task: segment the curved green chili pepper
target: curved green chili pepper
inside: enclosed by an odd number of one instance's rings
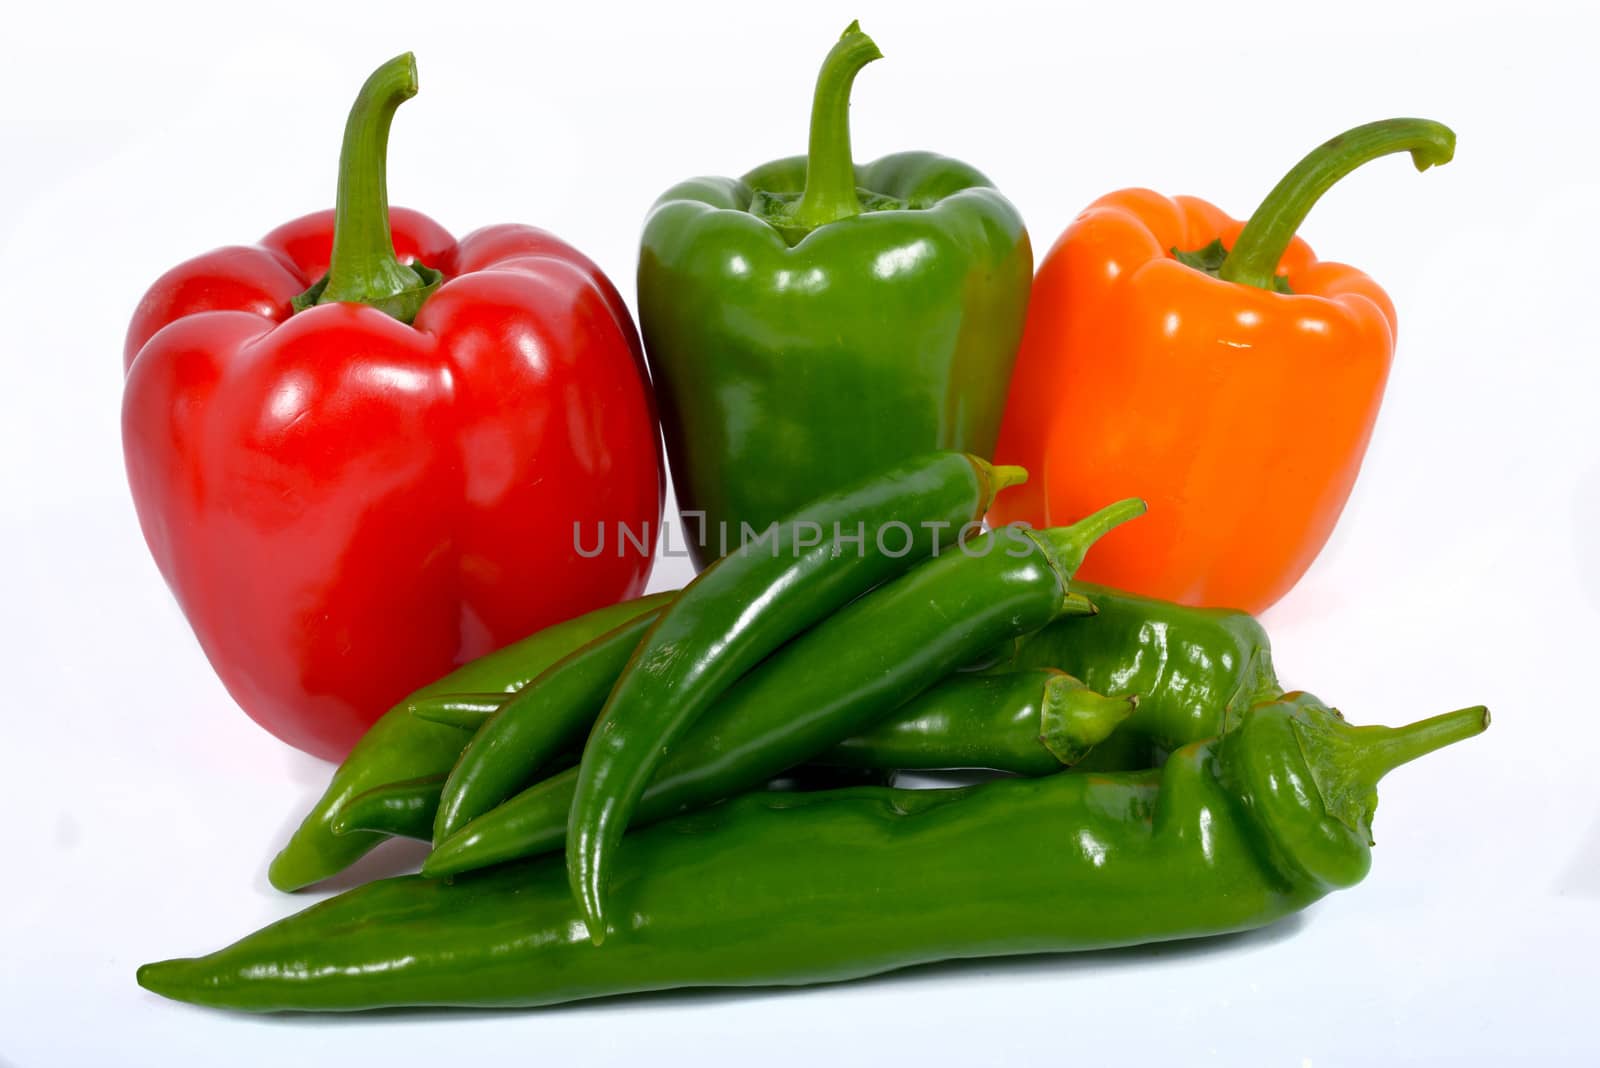
[[[1093,690],[1112,696],[1137,695],[1139,707],[1117,732],[1078,765],[1077,770],[1130,770],[1160,766],[1168,754],[1186,744],[1227,733],[1254,704],[1278,698],[1285,692],[1274,673],[1269,638],[1251,615],[1236,610],[1191,608],[1084,582],[1074,582],[1074,589],[1095,605],[1095,614],[1064,618],[1017,641],[1015,650],[993,671],[1052,666],[1080,679]]]
[[[988,769],[1032,776],[1052,773],[1079,763],[1092,749],[1113,734],[1138,705],[1138,697],[1109,698],[1094,692],[1078,679],[1054,669],[1033,669],[993,675],[957,675],[946,680],[880,723],[816,756],[816,764],[844,767],[905,770]]]
[[[640,800],[635,822],[655,821],[733,796],[809,759],[872,725],[976,655],[1008,637],[1034,630],[1064,612],[1082,610],[1066,584],[1092,543],[1111,528],[1143,512],[1143,502],[1125,500],[1070,527],[1039,531],[1003,530],[974,539],[967,548],[927,562],[856,601],[792,641],[723,696],[663,763]],[[577,772],[564,772],[527,789],[436,846],[423,865],[430,876],[459,872],[559,847],[568,834]],[[585,885],[597,887],[605,869],[578,867]]]
[[[412,1005],[529,1006],[672,987],[789,985],[843,980],[944,959],[1096,949],[1241,931],[1266,925],[1362,878],[1370,865],[1370,825],[1378,780],[1394,766],[1484,730],[1488,713],[1475,707],[1400,728],[1353,727],[1307,700],[1260,706],[1239,731],[1182,748],[1159,770],[1006,780],[955,790],[856,789],[747,795],[630,837],[615,886],[614,937],[592,946],[555,857],[446,883],[414,875],[375,882],[335,897],[203,958],[164,961],[138,970],[140,985],[169,998],[248,1011],[349,1010]]]
[[[635,618],[568,655],[515,693],[477,730],[452,769],[438,800],[433,836],[437,842],[524,787],[555,755],[584,738],[637,647],[662,614],[659,610]]]
[[[447,773],[470,738],[463,731],[418,719],[409,713],[410,701],[435,693],[516,690],[576,648],[638,615],[659,609],[676,596],[675,590],[609,606],[554,626],[472,662],[401,701],[374,724],[333,775],[330,784],[269,867],[268,879],[275,888],[290,892],[340,872],[384,839],[376,834],[335,835],[332,827],[344,803],[367,790],[396,781]]]
[[[941,451],[898,464],[856,484],[819,498],[770,528],[772,541],[747,542],[699,574],[649,631],[612,692],[583,752],[572,806],[570,843],[573,889],[601,933],[602,879],[607,856],[625,832],[639,799],[664,757],[718,696],[782,644],[872,588],[954,542],[981,521],[999,490],[1026,476],[1020,468],[997,468],[966,454]],[[941,528],[955,532],[956,538],[941,537]],[[845,552],[846,538],[856,546]]]

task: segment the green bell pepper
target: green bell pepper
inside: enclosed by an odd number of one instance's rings
[[[1020,214],[978,171],[960,162],[925,152],[899,153],[858,168],[852,162],[848,121],[849,93],[857,72],[881,53],[853,23],[824,61],[813,102],[809,155],[767,163],[739,179],[702,178],[679,184],[658,200],[644,226],[638,277],[640,319],[690,550],[700,567],[738,547],[744,523],[754,532],[861,475],[935,448],[991,456],[1023,327],[1032,273],[1032,250]]]

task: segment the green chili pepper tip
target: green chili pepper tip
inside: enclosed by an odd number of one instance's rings
[[[411,715],[425,721],[475,732],[496,711],[509,700],[511,694],[503,692],[492,693],[453,693],[420,696],[409,703],[408,710]]]

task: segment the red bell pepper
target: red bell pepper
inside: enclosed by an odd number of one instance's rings
[[[145,538],[214,668],[244,711],[279,738],[310,753],[336,760],[397,698],[460,664],[551,623],[641,592],[652,562],[648,552],[577,553],[574,523],[656,529],[664,501],[659,439],[637,334],[617,291],[592,262],[548,233],[524,226],[491,226],[456,241],[418,212],[387,208],[385,155],[392,114],[416,89],[415,61],[407,54],[381,67],[364,85],[345,130],[336,212],[312,214],[272,231],[258,246],[223,248],[189,261],[159,279],[140,303],[127,335],[123,434],[128,475]]]

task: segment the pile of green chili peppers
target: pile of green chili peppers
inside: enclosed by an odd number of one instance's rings
[[[207,956],[144,965],[138,982],[165,997],[246,1011],[352,1010],[399,1006],[531,1006],[670,987],[784,985],[837,981],[950,958],[1095,949],[1240,931],[1268,924],[1366,875],[1377,780],[1397,765],[1485,729],[1488,711],[1470,707],[1398,728],[1352,726],[1316,697],[1280,686],[1262,627],[1243,612],[1189,608],[1071,581],[1096,538],[1143,512],[1142,501],[1120,501],[1068,528],[982,530],[993,496],[1024,475],[959,452],[924,455],[817,500],[711,566],[682,590],[614,606],[562,624],[458,670],[391,709],[352,753],[270,869],[273,885],[290,891],[333,875],[389,836],[432,841],[421,874],[378,880],[324,901]],[[910,790],[887,784],[897,770],[986,769],[998,773],[972,786]]]

